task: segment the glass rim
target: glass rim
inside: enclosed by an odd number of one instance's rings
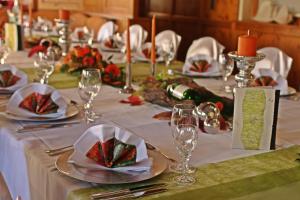
[[[187,110],[194,110],[197,106],[191,103],[185,103],[187,104],[181,103],[177,104],[176,103],[173,107],[173,109],[176,108],[176,109]]]

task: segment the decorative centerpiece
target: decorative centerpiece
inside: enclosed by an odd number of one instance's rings
[[[93,48],[87,45],[83,47],[79,46],[76,46],[68,52],[68,54],[63,58],[62,63],[58,67],[59,72],[68,73],[75,76],[80,76],[82,70],[88,68],[96,68],[101,70],[103,84],[104,83],[117,87],[123,87],[125,83],[124,84],[125,75],[122,69],[116,65],[112,63],[103,61],[100,53],[97,48]]]
[[[65,56],[66,56],[69,50],[70,45],[69,34],[70,15],[70,12],[66,10],[59,10],[59,19],[56,19],[55,21],[58,28],[58,32],[60,37],[59,38],[59,45],[61,46],[62,50],[62,55]]]
[[[255,67],[255,63],[265,58],[265,55],[261,53],[257,53],[256,50],[257,37],[250,35],[250,31],[248,29],[248,33],[247,35],[243,35],[238,38],[238,51],[234,51],[227,54],[232,59],[237,62],[237,67],[239,70],[239,74],[235,75],[235,79],[237,83],[237,87],[241,88],[243,87],[247,87],[251,86],[251,85],[254,80],[254,78],[251,72]]]

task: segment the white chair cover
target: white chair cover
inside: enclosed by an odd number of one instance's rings
[[[283,77],[286,79],[291,68],[292,63],[293,59],[284,53],[284,52],[277,48],[273,47],[266,47],[261,49],[257,51],[266,55],[266,58],[256,63],[255,69],[256,68],[268,68],[273,70],[278,73]]]
[[[165,42],[171,42],[174,49],[175,55],[176,56],[178,48],[180,44],[181,40],[182,37],[174,32],[175,31],[169,30],[165,30],[156,35],[156,39],[155,37],[157,48]]]
[[[108,22],[107,22],[101,26],[98,32],[97,37],[97,41],[101,42],[110,37],[112,37],[117,30],[118,28],[118,26],[111,21],[110,21]]]
[[[146,40],[148,35],[148,33],[147,31],[143,29],[143,27],[137,24],[130,26],[130,37],[131,49],[135,51],[141,48],[143,44]],[[122,36],[124,42],[126,45],[126,39],[127,31],[125,31]]]
[[[203,37],[197,40],[194,40],[192,44],[189,48],[186,57],[186,63],[189,58],[198,54],[199,55],[205,55],[210,57],[217,61],[219,60],[219,55],[224,52],[225,47],[212,37]]]

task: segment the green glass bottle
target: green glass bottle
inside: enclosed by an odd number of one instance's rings
[[[223,116],[224,115],[229,116],[229,117],[233,115],[233,100],[223,97],[216,95],[210,91],[206,89],[198,90],[192,88],[186,85],[175,83],[174,83],[167,86],[167,91],[168,95],[173,97],[179,100],[193,100],[196,105],[198,105],[201,103],[206,102],[210,102],[215,103],[220,102],[224,105],[224,109],[221,111]]]

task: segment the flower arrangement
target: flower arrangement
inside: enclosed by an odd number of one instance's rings
[[[63,60],[63,64],[60,67],[60,71],[69,73],[75,75],[80,75],[82,70],[86,68],[97,68],[101,70],[102,79],[103,83],[105,83],[116,87],[120,87],[124,86],[125,75],[121,68],[114,64],[103,60],[101,55],[97,48],[93,48],[89,46],[85,46],[83,47],[79,46],[75,46],[67,55]]]

